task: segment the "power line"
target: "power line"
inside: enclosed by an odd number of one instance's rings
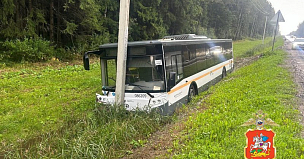
[[[258,7],[257,6],[257,5],[254,1],[253,3],[254,7],[263,14],[266,15],[269,13],[265,12]]]
[[[261,4],[261,1],[260,0],[256,0],[257,3],[260,8],[262,8],[262,10],[268,14],[270,13],[266,12],[264,7],[263,6],[265,5]]]
[[[263,11],[263,7],[262,9],[258,7],[257,3],[255,3],[257,2],[253,0],[251,1],[254,7],[263,14],[266,15],[267,15],[270,13]]]

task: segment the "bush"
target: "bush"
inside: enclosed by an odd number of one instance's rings
[[[61,47],[56,48],[56,52],[54,54],[55,57],[61,61],[68,61],[76,59],[82,59],[82,56],[85,52],[94,50],[98,50],[99,46],[99,45],[110,42],[109,41],[109,36],[107,33],[103,33],[106,35],[99,35],[95,34],[91,35],[82,35],[77,37],[75,43],[75,45],[71,46],[66,46],[63,48],[59,48]]]
[[[57,48],[55,52],[54,53],[54,57],[55,57],[61,61],[69,61],[75,59],[81,55],[79,54],[78,54],[76,50],[72,48],[67,47],[65,48]]]
[[[92,34],[94,35],[89,35],[83,36],[85,35],[79,36],[76,40],[76,49],[79,53],[83,54],[85,52],[92,50],[98,50],[98,49],[101,44],[108,43],[110,42],[110,38],[109,40],[110,35],[107,33],[103,33],[102,35]]]
[[[51,42],[43,39],[41,38],[25,38],[21,40],[20,39],[12,40],[7,40],[3,42],[1,47],[0,47],[2,51],[0,55],[1,59],[0,60],[4,60],[18,62],[28,61],[29,62],[37,62],[46,61],[52,58],[54,50],[54,46],[51,46]]]

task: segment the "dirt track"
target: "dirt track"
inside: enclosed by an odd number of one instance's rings
[[[291,48],[291,44],[290,42],[286,42],[284,46],[285,51],[288,52],[288,57],[286,60],[287,66],[290,70],[294,76],[294,81],[297,85],[297,100],[298,108],[301,114],[300,115],[300,119],[303,126],[304,124],[304,51],[302,50],[292,50]],[[304,137],[304,130],[302,133],[302,137]]]

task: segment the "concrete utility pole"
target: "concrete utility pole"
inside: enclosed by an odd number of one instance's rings
[[[281,14],[279,10],[277,17],[278,15],[275,29],[274,35],[272,48],[272,52],[274,49],[274,45],[276,37],[278,27],[280,14]]]
[[[264,28],[263,37],[263,45],[264,43],[265,35],[267,23],[268,17],[266,16]]]
[[[128,34],[129,14],[129,12],[130,0],[120,0],[120,4],[119,23],[119,28],[118,43],[117,62],[117,71],[115,97],[115,101],[117,105],[123,105],[124,103],[125,87],[126,67],[127,54]]]

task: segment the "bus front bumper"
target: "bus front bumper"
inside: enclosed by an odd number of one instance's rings
[[[159,95],[154,98],[133,98],[126,94],[125,98],[124,103],[126,110],[132,111],[133,110],[148,110],[166,105],[168,102],[166,99],[166,94]],[[115,105],[115,96],[111,96],[101,95],[97,93],[96,94],[96,102],[99,103],[106,105]]]

